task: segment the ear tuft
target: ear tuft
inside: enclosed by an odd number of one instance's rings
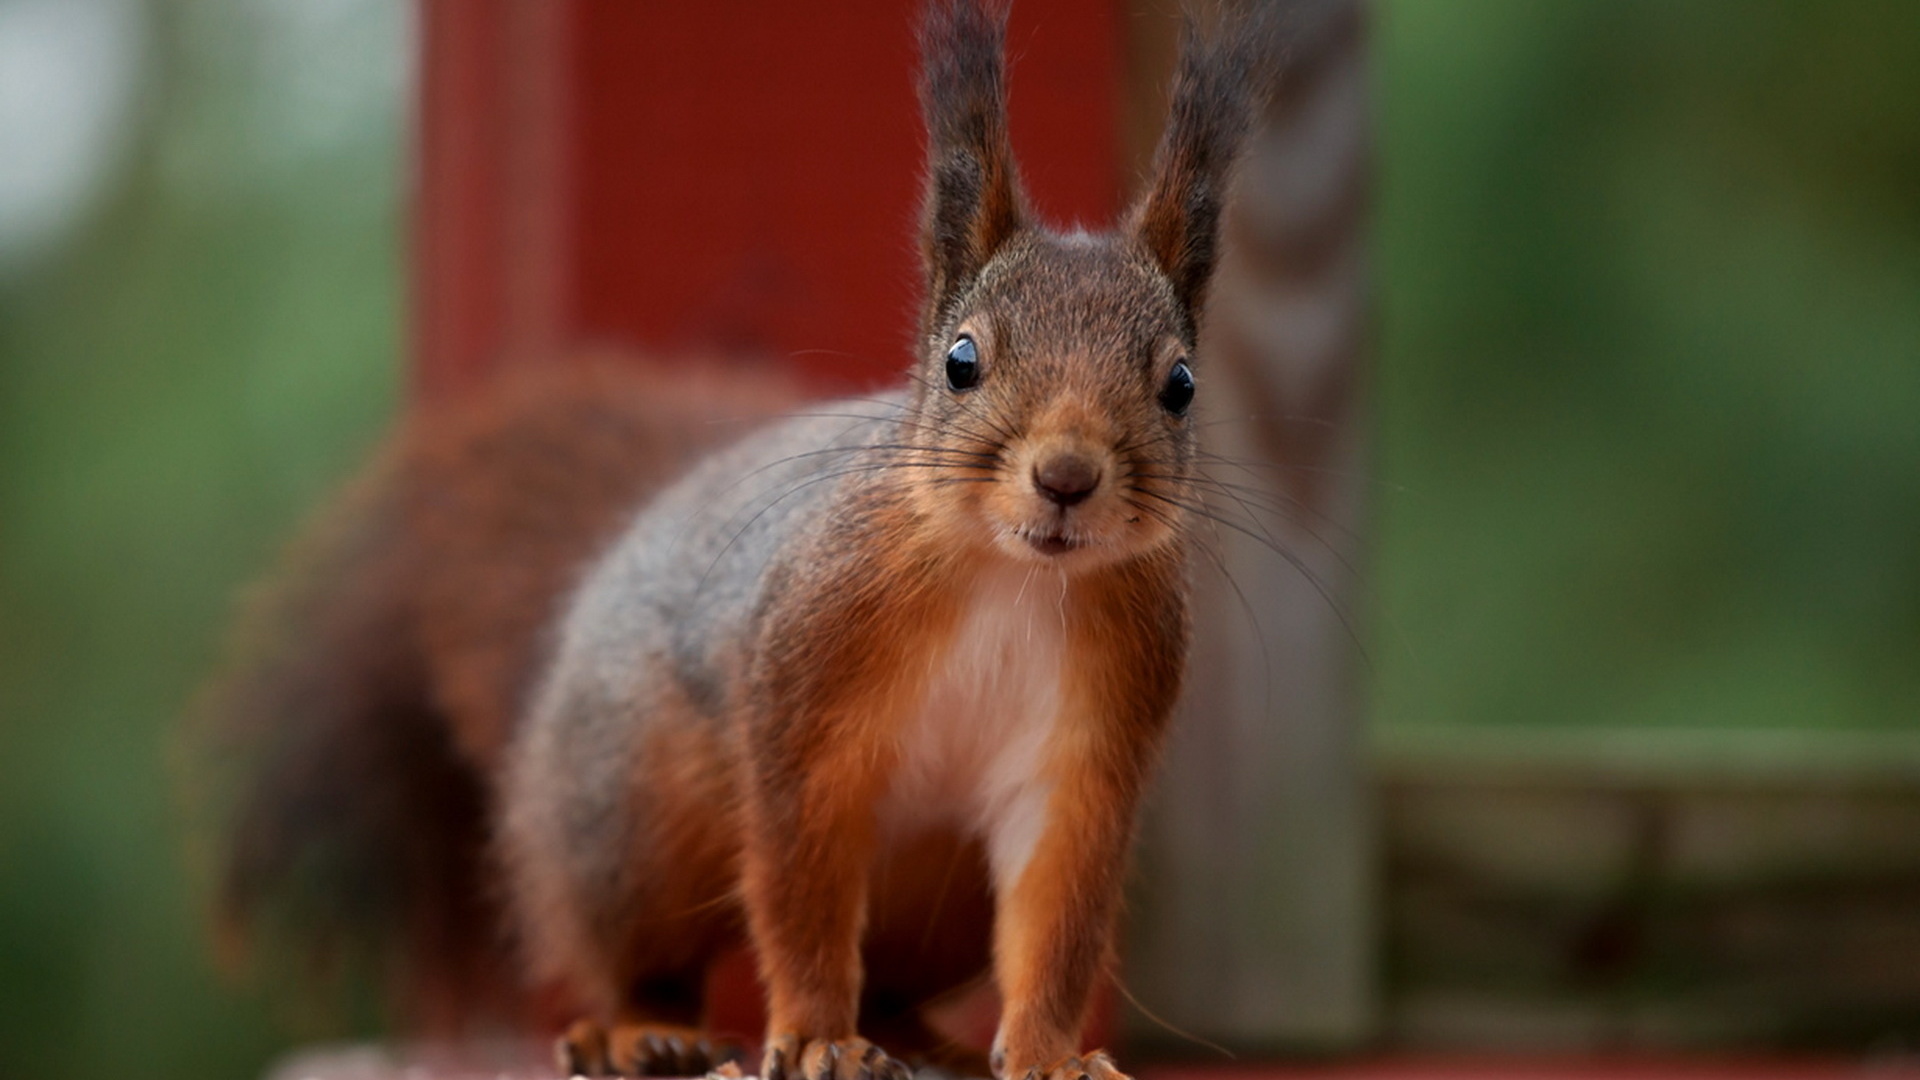
[[[979,0],[931,0],[923,24],[921,97],[928,137],[928,173],[921,238],[927,279],[925,327],[933,327],[999,248],[1023,224],[1024,208],[1007,128],[1004,46],[1006,15],[1004,7],[989,8]]]
[[[1206,35],[1199,32],[1190,18],[1184,22],[1180,58],[1172,89],[1167,124],[1156,152],[1151,184],[1128,213],[1126,228],[1140,241],[1172,283],[1181,305],[1196,317],[1217,261],[1220,219],[1232,170],[1243,148],[1257,108],[1264,102],[1273,67],[1271,60],[1276,38],[1270,9],[1261,17],[1226,20]]]

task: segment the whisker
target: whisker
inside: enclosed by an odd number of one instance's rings
[[[882,463],[873,465],[845,467],[816,474],[797,483],[759,509],[740,526],[716,555],[696,585],[695,596],[700,593],[713,572],[742,536],[762,517],[776,506],[801,491],[818,483],[851,475],[907,466],[913,463]],[[929,465],[925,467],[948,467]]]
[[[1254,634],[1263,660],[1263,715],[1273,716],[1273,698],[1272,659],[1267,640],[1255,609],[1228,567],[1220,546],[1217,521],[1213,526],[1216,545],[1197,545],[1206,553],[1236,596]],[[1128,499],[1129,504],[1145,509],[1144,505]],[[1163,513],[1158,515],[1163,521],[1168,521],[1168,516]]]
[[[894,423],[939,435],[947,432],[940,426],[926,423],[911,417],[878,417],[855,413],[810,411],[787,414],[791,417],[827,419],[835,418]],[[952,425],[953,429],[981,444],[999,446],[997,442],[979,433]]]
[[[1318,427],[1337,432],[1346,430],[1341,424],[1323,417],[1300,414],[1247,414],[1227,417],[1215,417],[1201,426],[1209,427],[1236,424],[1247,425],[1269,423],[1287,423]]]
[[[1260,505],[1256,500],[1255,504],[1279,517],[1289,520],[1292,525],[1305,533],[1336,560],[1352,580],[1364,588],[1364,576],[1349,556],[1306,521],[1297,517],[1288,518],[1283,506]],[[1248,501],[1248,497],[1231,489],[1211,486],[1211,478],[1199,477],[1196,481],[1206,486],[1202,490],[1215,490],[1234,500],[1252,521],[1259,521]],[[1306,513],[1319,517],[1357,543],[1357,538],[1336,521],[1298,500],[1290,500],[1291,505]],[[1271,535],[1271,531],[1262,523],[1262,531]]]
[[[1404,493],[1407,489],[1401,485],[1355,471],[1322,466],[1275,462],[1253,459],[1239,459],[1204,450],[1196,450],[1196,454],[1201,460],[1235,467],[1258,479],[1267,480],[1260,470],[1269,470],[1326,475],[1359,481],[1395,493]]]
[[[1229,484],[1202,473],[1175,476],[1135,472],[1126,475],[1198,485],[1204,490],[1212,490],[1235,501],[1253,522],[1259,523],[1259,515],[1254,512],[1255,507],[1279,517],[1304,532],[1337,560],[1352,578],[1359,582],[1364,577],[1345,552],[1315,529],[1309,522],[1291,513],[1296,510],[1319,519],[1340,532],[1357,546],[1360,542],[1356,535],[1336,520],[1302,501],[1282,493],[1264,491],[1244,485]],[[1279,503],[1268,501],[1274,499],[1285,500]],[[1270,532],[1264,524],[1261,530]]]
[[[960,410],[971,419],[980,421],[1008,442],[1014,441],[1015,435],[1003,427],[986,414],[975,408],[971,399],[962,397],[958,399]],[[945,390],[917,373],[910,370],[904,373],[907,378],[934,393],[945,393]]]
[[[1230,528],[1263,545],[1288,562],[1313,588],[1339,620],[1369,669],[1373,667],[1371,657],[1343,606],[1335,600],[1326,584],[1308,567],[1303,559],[1272,539],[1214,512],[1202,502],[1196,506],[1142,487],[1134,487],[1137,493],[1163,502]]]
[[[1357,535],[1336,519],[1295,496],[1268,486],[1239,484],[1223,480],[1202,470],[1167,474],[1136,471],[1126,475],[1189,483],[1205,484],[1220,489],[1223,495],[1232,490],[1254,500],[1261,508],[1304,527],[1304,523],[1289,512],[1294,511],[1309,515],[1337,531],[1347,540],[1359,546],[1362,542]],[[1151,466],[1172,467],[1165,462],[1147,462]]]

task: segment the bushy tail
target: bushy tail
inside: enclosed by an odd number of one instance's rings
[[[504,378],[473,398],[420,412],[391,440],[384,455],[324,512],[245,608],[229,664],[193,717],[185,773],[211,856],[219,934],[229,954],[281,982],[340,987],[351,975],[374,974],[396,1020],[414,1031],[450,1034],[496,1018],[521,1027],[565,1003],[529,994],[499,909],[504,890],[489,850],[490,786],[540,662],[548,627],[584,566],[650,496],[702,455],[794,405],[804,394],[788,375],[753,365],[637,364],[630,358],[585,358]]]
[[[329,508],[298,543],[270,584],[248,599],[228,668],[205,695],[190,728],[188,779],[211,843],[217,932],[224,956],[272,980],[343,991],[371,976],[399,1023],[414,1030],[449,1032],[478,1016],[512,1009],[515,986],[481,874],[486,853],[483,780],[455,753],[446,725],[433,713],[419,644],[408,622],[408,556],[399,468],[390,460],[378,463]]]

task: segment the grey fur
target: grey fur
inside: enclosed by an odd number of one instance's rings
[[[633,778],[640,772],[653,717],[676,689],[704,717],[717,741],[734,738],[722,720],[739,705],[727,696],[743,684],[738,676],[776,559],[805,547],[797,541],[817,531],[843,486],[856,483],[882,464],[875,447],[896,435],[907,400],[903,392],[886,398],[832,402],[784,421],[705,461],[643,509],[585,577],[564,610],[554,654],[508,757],[499,842],[508,865],[544,867],[544,873],[509,873],[522,927],[549,926],[567,941],[521,943],[537,971],[567,955],[621,949],[631,898],[649,867],[636,842],[652,799],[635,797]]]

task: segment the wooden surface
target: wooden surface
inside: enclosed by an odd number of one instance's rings
[[[1847,1080],[1920,1080],[1920,1060],[1889,1055],[1876,1058],[1641,1058],[1461,1057],[1457,1058],[1379,1057],[1312,1063],[1142,1068],[1135,1073],[1137,1080]],[[557,1073],[530,1061],[530,1051],[512,1048],[462,1055],[434,1052],[395,1053],[375,1046],[322,1048],[293,1055],[269,1071],[267,1080],[559,1080]]]
[[[1389,983],[1383,1037],[1393,1045],[1635,1051],[1778,1046],[1908,1048],[1920,1047],[1920,784],[1920,738],[1908,733],[1680,732],[1635,730],[1525,733],[1457,728],[1390,740],[1379,749]]]

